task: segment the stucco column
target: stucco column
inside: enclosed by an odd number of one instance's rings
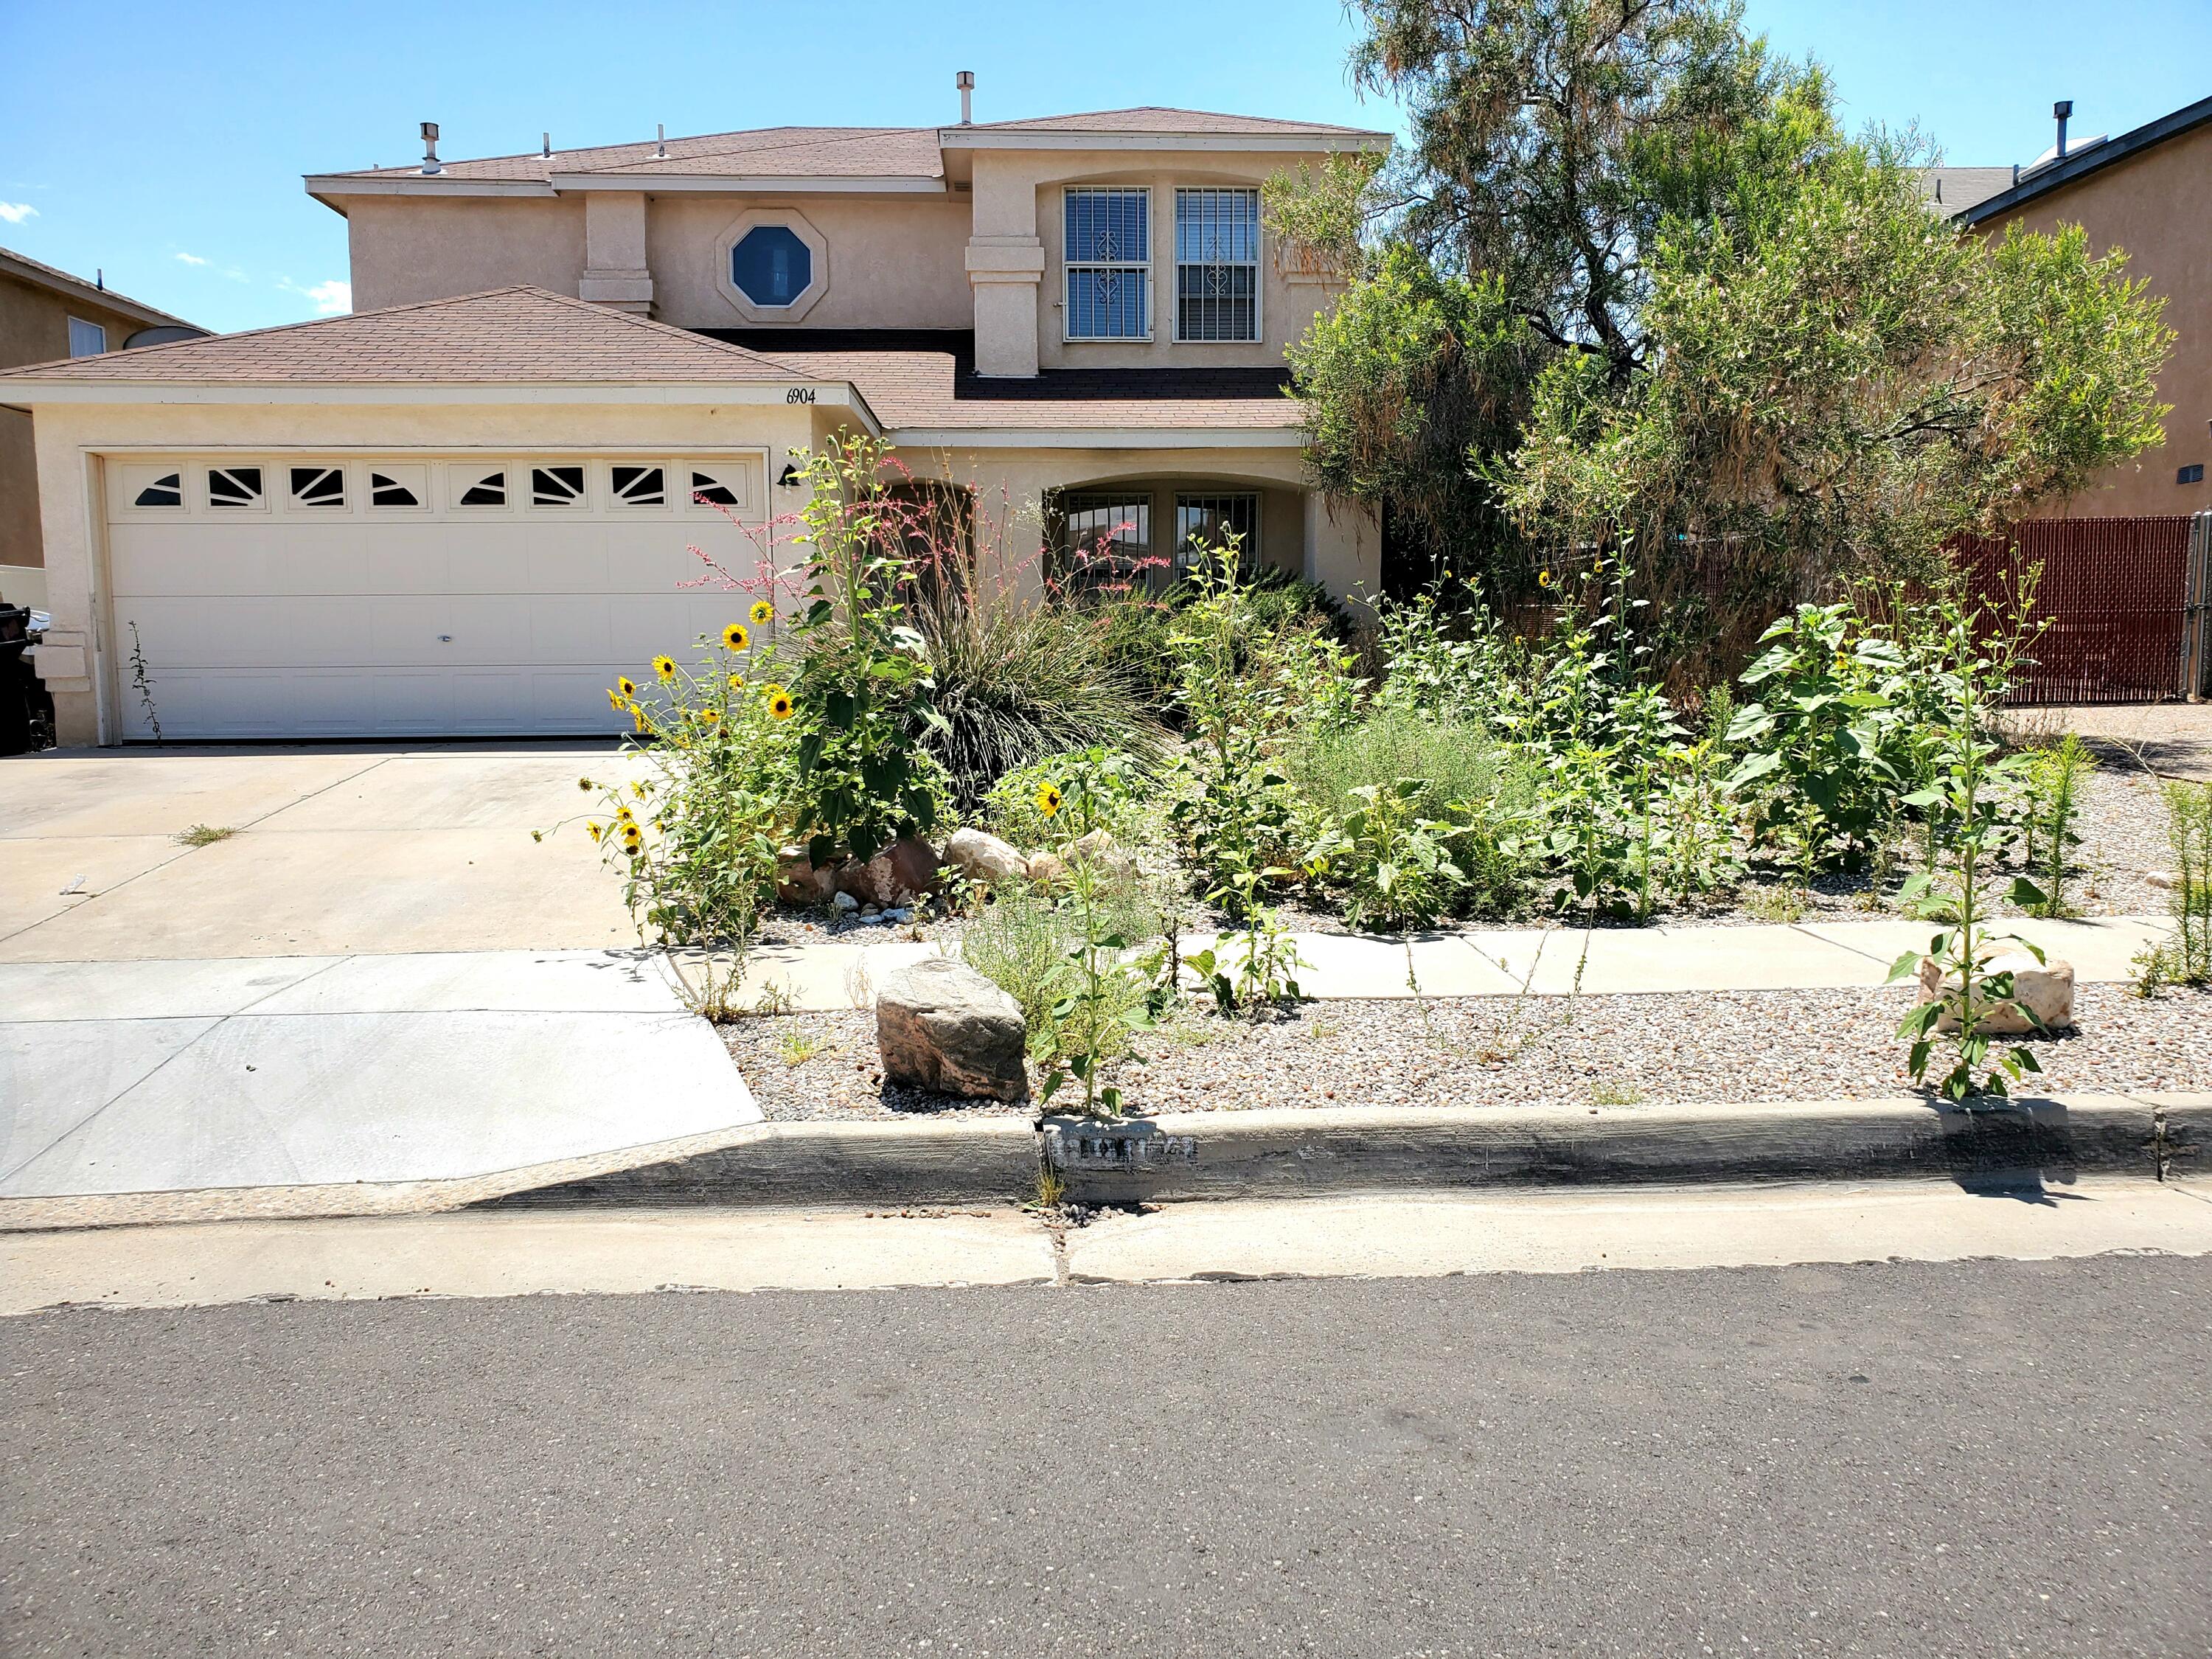
[[[1039,294],[1045,263],[1043,246],[1036,236],[972,237],[966,250],[967,271],[973,292],[977,373],[987,375],[1033,377],[1039,373]]]
[[[653,289],[646,252],[646,197],[641,192],[591,191],[585,192],[586,265],[580,281],[579,297],[620,310],[642,315],[650,312]]]
[[[1381,592],[1381,542],[1379,523],[1374,512],[1350,500],[1330,501],[1322,491],[1309,489],[1304,497],[1304,573],[1306,579],[1322,586],[1357,616],[1371,612],[1371,601]]]
[[[60,419],[34,417],[34,435],[51,628],[30,659],[54,702],[57,744],[68,747],[110,741],[101,726],[97,665],[100,641],[93,592],[98,527],[105,520],[100,508],[100,462],[78,451]]]

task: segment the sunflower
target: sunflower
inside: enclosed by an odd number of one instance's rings
[[[794,706],[788,694],[779,690],[768,697],[768,708],[772,718],[779,721],[789,719],[794,711]]]
[[[634,856],[641,852],[643,841],[642,830],[634,823],[624,826],[622,834],[622,842],[624,851]]]
[[[587,822],[586,831],[592,842],[596,844],[600,842],[605,832],[601,824],[595,821]]]
[[[696,718],[702,724],[713,725],[720,720],[720,710],[711,706],[702,708],[696,711]]]
[[[647,798],[648,791],[645,784],[641,781],[634,781],[631,786],[631,792],[635,798],[641,801]]]
[[[673,680],[677,671],[677,664],[669,657],[664,654],[654,657],[652,665],[657,677],[664,682]]]
[[[1547,569],[1540,571],[1537,577],[1538,583],[1540,587],[1548,588],[1553,585],[1553,579],[1551,573]]]
[[[588,793],[594,787],[593,781],[587,776],[579,777],[578,785],[579,790]]]
[[[1048,781],[1040,785],[1035,794],[1035,803],[1040,811],[1048,818],[1055,815],[1062,805],[1063,798],[1061,791],[1056,785]]]
[[[611,708],[615,713],[627,712],[628,700],[619,690],[610,690],[607,694]],[[590,787],[589,780],[581,780],[580,786],[587,790]]]
[[[625,803],[618,805],[616,815],[618,822],[627,825],[635,822],[635,816],[630,807]]]
[[[774,609],[769,602],[763,599],[754,601],[749,611],[750,621],[756,625],[767,625],[774,617]]]
[[[746,683],[742,673],[732,672],[728,677],[729,688],[733,691],[743,690]]]
[[[635,696],[637,687],[635,682],[625,676],[617,678],[616,690],[625,702]]]
[[[1847,672],[1850,665],[1850,659],[1847,654],[1839,651],[1834,658],[1833,669],[1836,674],[1842,675]]]
[[[749,647],[750,637],[748,631],[743,624],[732,623],[724,629],[721,637],[722,645],[726,649],[732,652],[743,651]]]

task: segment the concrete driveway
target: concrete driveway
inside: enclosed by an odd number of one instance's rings
[[[213,958],[270,955],[576,948],[635,945],[638,936],[580,823],[535,843],[530,831],[549,828],[592,804],[575,786],[585,774],[630,774],[619,757],[599,748],[80,751],[0,761],[0,962]],[[237,831],[228,839],[191,848],[177,839],[196,824]]]
[[[688,1012],[659,954],[641,950],[615,878],[576,823],[537,843],[530,837],[592,805],[577,778],[629,773],[606,747],[457,747],[433,750],[191,750],[59,754],[0,761],[0,1206],[85,1196],[448,1182],[710,1136],[758,1120],[758,1112],[713,1030]],[[204,847],[179,839],[196,824],[236,831]]]

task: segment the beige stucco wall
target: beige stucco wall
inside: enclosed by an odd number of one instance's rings
[[[2184,514],[2212,509],[2212,477],[2192,485],[2177,484],[2177,470],[2191,463],[2212,464],[2212,209],[2206,201],[2206,183],[2212,179],[2212,126],[2203,126],[2035,199],[2008,221],[2046,234],[2068,222],[2082,224],[2095,253],[2124,246],[2131,256],[2127,272],[2167,301],[2163,320],[2179,336],[2160,384],[2160,400],[2174,406],[2165,420],[2167,442],[2117,468],[2064,505],[2072,516],[2125,516]],[[2002,235],[2005,220],[1982,227],[1988,234]]]
[[[575,296],[586,261],[585,211],[582,198],[361,196],[347,198],[353,307],[356,312],[526,283]]]
[[[137,317],[0,274],[0,369],[64,359],[69,356],[69,320],[72,316],[106,328],[109,350],[121,349],[128,336],[149,325]],[[0,409],[0,567],[37,567],[43,563],[31,416],[14,409]],[[22,583],[0,580],[0,594],[15,602]]]
[[[721,262],[718,242],[741,216],[749,212],[787,211],[805,220],[827,245],[830,277],[827,289],[796,325],[806,328],[906,328],[963,329],[971,325],[970,301],[962,258],[969,229],[966,198],[821,196],[781,198],[672,192],[649,200],[647,218],[647,258],[653,280],[654,318],[688,328],[776,326],[772,319],[744,317],[716,285]]]

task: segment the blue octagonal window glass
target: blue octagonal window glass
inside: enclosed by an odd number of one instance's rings
[[[750,230],[732,247],[732,282],[755,306],[786,307],[794,303],[812,280],[811,248],[793,232],[785,226],[759,226]]]

